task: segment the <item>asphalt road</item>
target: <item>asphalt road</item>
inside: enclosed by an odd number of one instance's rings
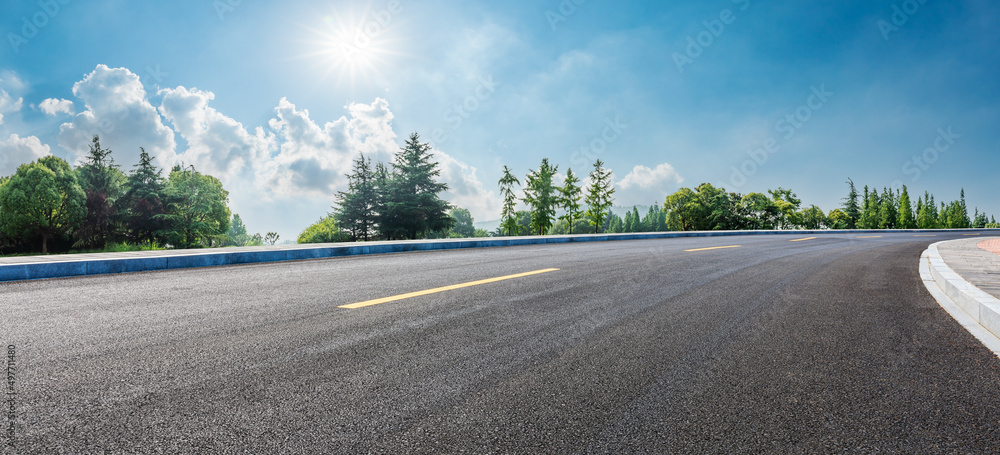
[[[692,238],[442,251],[0,284],[0,342],[15,346],[15,451],[23,453],[95,453],[99,452],[352,453],[994,453],[1000,445],[1000,361],[939,308],[920,282],[917,259],[929,243],[958,236],[917,237],[910,233],[879,236],[829,235],[797,242],[790,236]],[[553,268],[557,270],[353,309],[339,306],[423,290]],[[7,405],[2,406],[0,441],[8,434]],[[698,251],[684,250],[735,245],[741,247]]]

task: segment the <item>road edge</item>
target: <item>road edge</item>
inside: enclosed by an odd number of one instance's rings
[[[131,253],[126,257],[112,253],[101,253],[107,257],[74,259],[71,255],[47,260],[0,264],[0,283],[7,282],[179,269],[334,258],[348,256],[454,249],[498,247],[604,241],[640,240],[693,237],[718,237],[760,235],[882,234],[887,233],[943,233],[1000,232],[1000,230],[975,229],[927,230],[914,229],[910,230],[792,230],[746,231],[704,231],[610,234],[594,234],[462,239],[423,240],[254,247],[149,252],[149,254]]]
[[[944,242],[938,242],[931,245],[922,254],[920,260],[920,276],[926,288],[946,312],[997,356],[1000,357],[1000,301],[979,289],[960,276],[945,263],[937,247]]]

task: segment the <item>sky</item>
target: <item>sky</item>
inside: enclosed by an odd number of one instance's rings
[[[506,164],[522,179],[544,159],[585,176],[597,158],[614,171],[617,206],[658,204],[680,187],[711,183],[742,194],[783,187],[827,211],[841,206],[849,177],[861,187],[907,186],[912,193],[933,192],[938,201],[957,199],[963,187],[970,207],[1000,216],[997,170],[1000,164],[1000,5],[994,1],[890,0],[823,2],[736,0],[684,1],[513,0],[504,2],[427,0],[326,1],[186,0],[147,2],[108,0],[14,0],[0,6],[0,176],[14,173],[18,165],[51,154],[79,165],[95,133],[127,173],[144,147],[164,169],[180,162],[220,178],[250,232],[276,231],[288,240],[331,211],[335,193],[346,189],[346,175],[359,153],[387,164],[411,132],[432,145],[449,191],[441,196],[483,221],[499,219],[501,203],[497,183]]]

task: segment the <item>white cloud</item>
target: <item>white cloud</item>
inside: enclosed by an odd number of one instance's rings
[[[624,206],[641,205],[646,205],[654,203],[662,203],[666,196],[675,191],[682,184],[684,180],[669,163],[663,163],[651,168],[641,165],[636,166],[626,176],[616,183],[615,204]]]
[[[73,86],[73,93],[84,102],[86,110],[75,115],[72,121],[61,125],[58,144],[81,158],[85,156],[94,135],[100,136],[102,146],[113,150],[117,162],[125,167],[138,162],[140,146],[155,157],[161,166],[171,166],[175,161],[175,143],[173,131],[165,125],[155,107],[149,102],[139,77],[126,68],[111,68],[101,64]]]
[[[683,179],[674,169],[669,163],[661,163],[654,170],[642,165],[638,165],[617,184],[619,188],[626,189],[637,187],[643,189],[651,189],[671,185],[669,186],[682,184]]]
[[[13,174],[21,164],[29,163],[50,154],[50,146],[43,144],[36,136],[30,136],[22,138],[15,134],[13,134],[5,140],[0,140],[0,176],[4,176]]]
[[[70,100],[50,98],[42,101],[38,106],[41,111],[50,116],[54,116],[61,112],[66,114],[73,115],[74,113],[74,103]]]
[[[277,155],[267,162],[261,172],[267,187],[276,194],[288,196],[305,194],[314,197],[330,198],[333,192],[346,186],[346,174],[350,172],[353,160],[361,153],[375,161],[388,162],[399,146],[395,142],[396,136],[391,127],[393,116],[386,101],[380,98],[369,105],[354,103],[347,106],[351,118],[342,117],[321,127],[310,118],[308,110],[300,109],[283,97],[276,108],[277,118],[270,120],[269,124],[282,140]]]
[[[179,159],[187,163],[195,165],[197,169],[216,176],[225,182],[245,171],[251,170],[268,159],[271,150],[275,148],[275,138],[273,134],[267,134],[260,126],[251,134],[242,124],[210,107],[209,103],[215,96],[212,92],[202,91],[195,88],[189,89],[182,86],[174,89],[165,89],[158,92],[163,97],[159,112],[169,121],[188,144],[188,149],[179,155]]]
[[[439,164],[440,173],[440,181],[448,184],[449,189],[440,196],[455,206],[469,210],[475,220],[480,221],[486,221],[499,218],[502,207],[502,200],[494,191],[487,191],[483,183],[478,177],[476,168],[462,162],[439,150],[434,150],[434,157]]]
[[[23,103],[23,98],[18,98],[15,100],[6,90],[0,89],[0,124],[3,124],[4,116],[6,114],[17,112],[21,110]]]

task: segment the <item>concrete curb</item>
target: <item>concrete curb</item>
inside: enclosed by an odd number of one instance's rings
[[[926,287],[945,309],[961,324],[996,354],[1000,358],[1000,300],[979,289],[963,278],[947,265],[941,256],[937,246],[944,242],[939,242],[928,247],[921,257],[921,275]]]
[[[602,241],[661,239],[672,238],[761,235],[796,235],[978,232],[984,230],[853,230],[831,231],[800,230],[796,231],[706,231],[620,234],[594,234],[532,237],[506,237],[483,239],[461,239],[298,245],[275,247],[150,252],[149,254],[134,254],[129,257],[108,253],[107,257],[74,259],[66,256],[47,260],[36,257],[19,262],[0,264],[0,282],[30,280],[203,267],[330,258],[347,256],[451,249],[495,247]]]

